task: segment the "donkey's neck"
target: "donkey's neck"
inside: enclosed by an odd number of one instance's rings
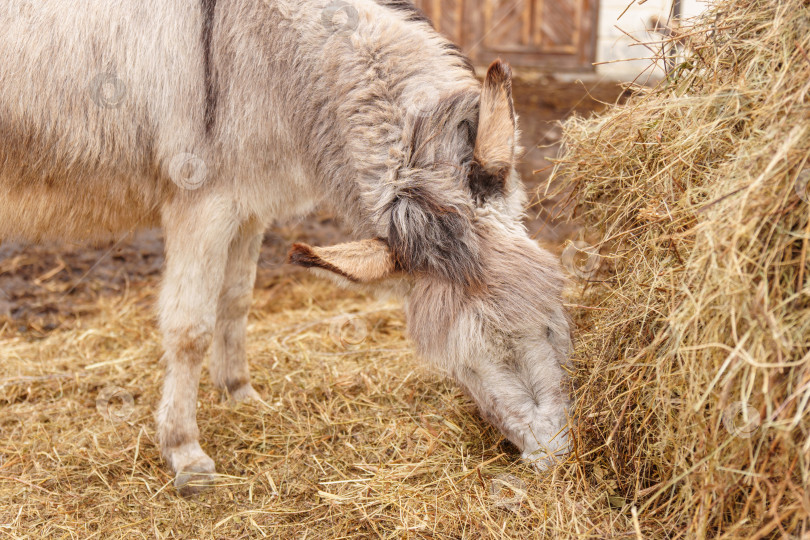
[[[275,91],[284,105],[281,113],[287,122],[298,149],[304,153],[303,160],[329,201],[349,223],[367,234],[384,235],[383,226],[377,223],[381,199],[391,195],[390,184],[396,181],[396,171],[415,118],[427,112],[417,109],[444,96],[479,92],[479,84],[466,61],[449,42],[423,21],[417,20],[411,12],[384,6],[386,0],[355,0],[347,12],[346,23],[332,22],[324,12],[325,1],[312,1],[312,9],[293,8],[292,2],[280,1],[270,4],[267,14],[270,18],[267,57],[282,76],[274,77]],[[277,51],[291,51],[282,56]]]

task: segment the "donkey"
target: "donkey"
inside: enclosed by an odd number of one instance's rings
[[[569,327],[561,301],[562,275],[555,258],[530,239],[520,221],[526,198],[515,167],[519,139],[508,65],[495,61],[480,84],[467,59],[406,0],[229,0],[113,2],[50,0],[6,0],[0,14],[0,234],[0,239],[97,239],[141,227],[163,226],[166,260],[158,307],[166,370],[156,421],[161,453],[176,474],[175,486],[190,495],[212,480],[216,465],[200,446],[196,415],[197,390],[204,357],[210,348],[209,371],[214,383],[235,400],[259,398],[250,381],[245,348],[247,318],[264,230],[275,221],[305,215],[322,202],[354,227],[358,241],[329,247],[292,246],[289,261],[344,283],[377,288],[396,286],[404,294],[409,334],[421,356],[460,382],[488,420],[541,469],[565,452],[568,401],[565,366],[570,346]]]

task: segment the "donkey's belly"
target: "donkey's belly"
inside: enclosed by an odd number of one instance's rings
[[[57,183],[8,181],[0,176],[0,241],[7,239],[33,241],[64,239],[79,240],[103,240],[124,231],[158,225],[162,196],[159,187],[126,179],[92,177]]]

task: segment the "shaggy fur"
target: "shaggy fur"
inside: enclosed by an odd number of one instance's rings
[[[244,347],[246,320],[262,231],[273,221],[303,215],[325,200],[363,236],[379,240],[357,245],[319,249],[300,247],[292,260],[362,282],[404,275],[414,283],[408,307],[412,335],[422,353],[447,369],[468,389],[485,414],[528,454],[551,443],[552,432],[564,423],[566,401],[559,389],[568,336],[559,296],[559,270],[518,225],[524,195],[513,166],[517,133],[506,66],[497,62],[489,72],[483,93],[465,58],[405,2],[356,0],[343,4],[346,20],[330,20],[329,0],[202,0],[198,2],[113,2],[38,0],[0,26],[0,239],[102,238],[138,227],[163,225],[166,239],[166,269],[158,308],[167,368],[157,420],[162,453],[178,475],[176,483],[185,494],[195,491],[190,481],[208,478],[215,465],[200,447],[196,419],[196,394],[204,354],[211,348],[210,373],[216,384],[238,399],[258,396],[250,384]]]

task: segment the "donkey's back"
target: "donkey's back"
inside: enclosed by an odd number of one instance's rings
[[[9,0],[0,12],[0,163],[0,238],[90,237],[157,223],[161,204],[175,189],[167,175],[172,156],[204,153],[205,77],[203,42],[201,38],[205,12],[192,2],[168,2],[149,0],[140,3],[49,0]]]

